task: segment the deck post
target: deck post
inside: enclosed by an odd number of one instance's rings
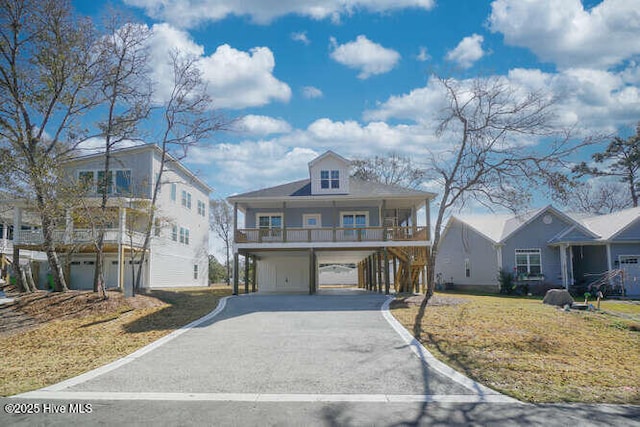
[[[394,284],[399,284],[399,283],[397,275],[397,265],[396,260],[397,262],[397,258],[394,254],[393,256],[392,262],[393,270]],[[399,293],[400,289],[396,289],[395,289],[397,293],[398,291]]]
[[[366,285],[365,289],[370,291],[371,287],[371,256],[366,257]]]
[[[283,242],[287,242],[287,235],[286,216],[286,202],[282,202],[282,231],[283,235],[282,236],[282,240]]]
[[[236,201],[234,204],[234,208],[233,227],[233,242],[236,242],[237,237],[238,223],[238,204]]]
[[[428,198],[425,201],[425,206],[426,226],[426,234],[427,238],[426,240],[430,241],[431,239],[431,228],[430,207],[430,202]]]
[[[244,257],[244,293],[247,294],[249,293],[249,254],[245,254]]]
[[[309,294],[312,295],[316,292],[316,273],[315,262],[316,260],[315,251],[312,247],[309,251]]]
[[[332,212],[333,216],[332,227],[332,241],[336,243],[336,229],[338,221],[338,217],[336,207],[336,203],[334,200],[332,203]]]
[[[238,252],[234,252],[233,263],[233,295],[238,295],[239,285],[239,279],[238,275],[239,271],[238,265],[239,257]]]

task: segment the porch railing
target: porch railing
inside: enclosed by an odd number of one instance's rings
[[[53,239],[56,244],[62,244],[73,245],[75,244],[84,245],[93,243],[97,241],[97,233],[90,229],[75,229],[69,233],[64,230],[55,230],[53,233]],[[21,245],[42,245],[44,241],[42,230],[19,230],[14,237],[14,243]],[[122,237],[122,243],[127,244],[133,244],[133,246],[142,246],[144,242],[144,234],[140,232],[132,232],[126,231]],[[120,232],[116,229],[106,229],[104,237],[104,243],[110,244],[114,244],[120,243]]]
[[[299,242],[363,242],[386,241],[420,241],[429,239],[427,227],[378,227],[334,228],[330,227],[316,228],[298,228],[244,229],[238,229],[235,238],[236,243],[281,243],[288,242],[292,243]]]

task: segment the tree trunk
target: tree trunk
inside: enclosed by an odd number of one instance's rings
[[[64,275],[63,270],[54,246],[53,225],[49,216],[45,214],[42,217],[42,229],[46,256],[52,273],[54,284],[54,290],[57,292],[65,292],[69,290]]]

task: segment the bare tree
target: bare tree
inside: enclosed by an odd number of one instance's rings
[[[595,182],[578,182],[573,185],[567,195],[561,201],[565,203],[572,209],[578,212],[599,215],[606,214],[621,210],[632,206],[631,200],[628,195],[628,189],[624,184],[619,182],[601,181],[596,180]]]
[[[601,168],[589,166],[584,162],[574,167],[572,171],[579,177],[586,176],[603,176],[618,177],[620,181],[627,184],[628,192],[633,206],[637,208],[640,195],[640,121],[636,128],[636,134],[626,139],[617,136],[613,138],[605,150],[600,153],[595,153],[592,157],[594,162],[604,166]]]
[[[51,269],[56,291],[66,291],[67,286],[56,250],[54,232],[60,212],[56,192],[59,175],[57,166],[81,140],[84,133],[78,122],[81,115],[96,104],[91,89],[95,81],[95,58],[92,47],[95,40],[93,27],[88,20],[78,19],[72,12],[68,0],[4,0],[0,4],[0,142],[10,153],[18,177],[23,180],[19,185],[26,194],[32,197],[41,219],[45,251]],[[18,274],[20,268],[17,260],[13,260]]]
[[[210,209],[209,220],[210,228],[223,242],[225,246],[226,260],[226,275],[225,280],[227,285],[230,286],[231,270],[231,263],[230,261],[231,247],[233,240],[233,209],[224,199],[210,200]]]
[[[409,156],[402,156],[396,153],[390,153],[384,157],[376,156],[371,158],[359,159],[351,161],[352,172],[352,176],[365,180],[380,182],[389,185],[397,185],[409,188],[417,188],[426,180],[426,173],[424,169],[415,166]]]
[[[102,289],[104,296],[104,234],[111,215],[107,204],[111,193],[119,193],[117,178],[115,188],[113,184],[113,177],[111,153],[122,141],[136,137],[138,124],[149,115],[151,91],[148,63],[149,59],[148,39],[151,33],[145,25],[138,25],[131,23],[122,23],[122,19],[116,12],[109,16],[105,26],[107,34],[99,39],[96,48],[100,56],[100,81],[99,90],[104,102],[105,116],[98,124],[100,135],[104,140],[104,166],[98,178],[98,191],[101,195],[100,215],[96,220],[96,256],[93,286],[95,293]],[[129,175],[128,183],[131,187],[131,179]]]
[[[559,187],[568,180],[562,172],[568,156],[584,145],[585,141],[576,142],[567,135],[551,140],[554,135],[551,124],[553,116],[553,100],[541,93],[522,93],[511,86],[504,78],[477,78],[469,82],[460,82],[453,79],[439,78],[446,95],[447,102],[438,130],[438,136],[452,142],[447,152],[432,156],[429,174],[440,183],[441,193],[435,223],[431,252],[428,262],[427,293],[419,311],[418,320],[422,317],[426,305],[434,290],[434,268],[439,246],[443,222],[451,209],[462,206],[471,199],[487,206],[501,205],[516,210],[528,203],[535,186]],[[531,139],[546,138],[543,152],[536,149]]]
[[[152,189],[151,200],[141,258],[135,283],[135,288],[139,290],[141,283],[141,275],[147,251],[149,247],[156,213],[156,202],[162,183],[163,174],[170,161],[185,157],[189,148],[202,140],[206,139],[215,132],[224,128],[225,124],[221,118],[213,112],[210,98],[206,92],[206,87],[201,77],[201,73],[197,66],[196,58],[186,55],[174,50],[169,55],[169,61],[171,68],[173,81],[172,88],[168,97],[159,108],[163,119],[163,124],[158,144],[162,151],[159,172]]]

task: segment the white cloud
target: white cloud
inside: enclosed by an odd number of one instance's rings
[[[355,41],[339,45],[333,37],[330,40],[333,49],[330,54],[331,58],[338,62],[351,68],[361,70],[357,77],[364,80],[373,75],[386,73],[393,69],[400,59],[400,54],[394,50],[386,48],[378,44],[371,41],[364,35],[358,35]]]
[[[640,115],[640,89],[628,83],[629,76],[636,76],[637,70],[635,66],[633,70],[623,70],[617,73],[580,68],[568,69],[558,73],[546,73],[537,69],[512,69],[505,78],[505,82],[521,93],[536,91],[543,91],[556,98],[555,110],[558,115],[559,124],[568,126],[578,124],[584,131],[614,131],[620,126],[627,126],[635,123]],[[364,120],[387,120],[392,119],[409,120],[434,129],[439,119],[437,112],[446,107],[443,89],[436,79],[432,77],[424,87],[414,89],[408,93],[390,97],[375,108],[364,112]],[[470,80],[458,82],[462,85],[471,84]]]
[[[428,53],[427,48],[422,46],[419,48],[419,52],[417,56],[416,57],[417,60],[421,62],[425,62],[432,58],[431,57]]]
[[[303,97],[308,99],[319,98],[323,96],[323,92],[319,89],[313,86],[306,86],[302,88],[302,93]]]
[[[483,36],[474,33],[473,35],[463,38],[457,47],[447,53],[446,58],[449,61],[455,62],[464,69],[470,68],[475,62],[484,56],[484,52],[482,48],[482,43],[484,40]]]
[[[166,98],[171,87],[171,69],[167,60],[169,51],[175,49],[198,58],[198,64],[215,108],[237,109],[264,105],[274,101],[287,102],[291,96],[291,89],[287,84],[274,77],[275,59],[271,50],[266,47],[254,47],[247,52],[238,50],[226,44],[218,46],[215,52],[208,56],[204,55],[204,47],[194,42],[187,32],[164,23],[154,25],[150,44],[152,61],[150,65],[153,71],[160,98]]]
[[[187,27],[192,27],[207,21],[218,21],[232,15],[250,17],[252,21],[261,24],[266,24],[279,17],[291,14],[304,16],[319,20],[328,18],[335,22],[339,22],[341,16],[348,16],[359,10],[380,13],[411,8],[429,10],[434,7],[435,0],[124,0],[127,4],[145,9],[146,14],[152,18],[169,22],[176,26]]]
[[[306,45],[310,45],[310,41],[305,31],[302,32],[295,32],[291,33],[291,39],[295,41],[301,42]]]
[[[264,136],[272,134],[278,134],[289,133],[292,129],[288,122],[284,120],[267,116],[255,115],[245,115],[234,125],[234,130],[244,133],[253,135]]]
[[[637,0],[605,0],[587,11],[580,0],[545,0],[533,1],[511,0],[497,0],[492,3],[492,10],[488,20],[490,29],[503,34],[506,44],[528,48],[542,60],[552,62],[563,68],[580,67],[589,67],[608,68],[640,54],[640,44],[637,39],[640,32],[640,5]]]

